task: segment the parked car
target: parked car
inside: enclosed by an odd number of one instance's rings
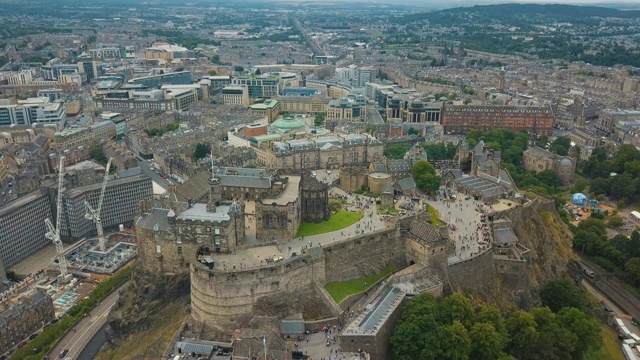
[[[35,333],[29,336],[29,340],[32,340],[38,336],[38,333]]]
[[[61,358],[63,358],[68,354],[69,350],[67,349],[65,349],[61,351],[58,357]]]

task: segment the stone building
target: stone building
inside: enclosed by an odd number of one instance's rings
[[[140,262],[147,271],[167,273],[188,272],[188,264],[199,261],[198,257],[201,247],[212,253],[227,253],[239,246],[244,244],[245,224],[244,219],[244,206],[240,203],[221,200],[221,195],[219,191],[220,178],[210,178],[208,203],[171,202],[166,204],[158,204],[156,208],[150,201],[142,201],[140,211],[142,215],[136,220],[136,231],[139,255],[147,261]]]
[[[301,176],[288,176],[277,181],[276,188],[281,189],[279,193],[266,194],[256,199],[255,210],[256,208],[256,236],[259,241],[263,241],[286,240],[294,238],[301,222],[301,203],[300,188]]]
[[[337,100],[331,100],[328,105],[327,110],[326,120],[342,120],[358,122],[365,122],[367,117],[366,104],[366,98],[362,95],[349,95]]]
[[[374,161],[382,161],[384,146],[378,139],[367,135],[355,134],[337,134],[309,138],[281,141],[263,145],[257,150],[259,161],[266,167],[295,170],[328,168],[335,169],[344,166],[364,165]]]
[[[369,171],[369,169],[363,167],[353,166],[343,168],[340,172],[340,187],[346,191],[353,192],[367,185],[367,178]]]
[[[551,135],[554,123],[554,114],[550,106],[506,106],[484,105],[448,105],[443,108],[442,121],[445,134],[464,134],[469,131],[474,130],[488,131],[500,128],[516,132],[523,131],[540,134]]]
[[[311,176],[310,172],[306,172],[302,177],[301,184],[301,198],[302,220],[308,222],[320,222],[329,219],[330,215],[328,195],[328,184],[318,181],[315,177]]]
[[[523,160],[525,169],[539,173],[546,170],[551,170],[557,173],[564,185],[566,185],[572,182],[575,174],[576,161],[570,157],[566,156],[561,156],[544,149],[534,146],[526,149],[523,154]]]
[[[32,333],[36,331],[55,317],[52,299],[46,293],[36,290],[29,293],[23,294],[17,302],[0,304],[0,307],[5,307],[0,314],[0,354],[15,346]]]
[[[259,197],[278,194],[282,189],[283,183],[278,175],[270,175],[267,169],[261,168],[222,167],[215,169],[216,175],[220,180],[220,186],[221,198],[227,200],[239,199],[254,200]]]

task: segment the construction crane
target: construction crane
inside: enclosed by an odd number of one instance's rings
[[[93,209],[86,199],[84,203],[87,209],[87,213],[85,216],[86,219],[93,220],[96,225],[97,233],[99,244],[99,251],[104,252],[106,251],[105,246],[105,240],[103,232],[103,228],[101,220],[101,211],[103,203],[106,188],[106,184],[108,179],[110,167],[113,159],[109,158],[106,168],[104,177],[99,197],[99,200],[97,208]]]
[[[49,218],[45,219],[45,223],[48,231],[45,235],[48,239],[52,240],[55,245],[58,258],[58,262],[60,269],[60,275],[63,281],[67,278],[67,262],[63,250],[63,245],[60,236],[60,226],[62,215],[62,196],[64,175],[63,166],[64,156],[61,156],[60,159],[58,175],[58,190],[57,199],[56,222],[55,228]]]

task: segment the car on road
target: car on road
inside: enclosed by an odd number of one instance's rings
[[[29,336],[29,340],[32,340],[38,336],[38,333],[35,333]]]
[[[329,175],[332,173],[330,172],[332,171],[328,170],[325,172]]]
[[[68,354],[69,350],[67,349],[65,349],[61,351],[58,357],[61,358],[63,358]]]
[[[315,171],[312,171],[311,175],[315,177],[317,175]]]
[[[19,348],[25,347],[24,346],[28,343],[25,341],[20,342],[17,346]]]

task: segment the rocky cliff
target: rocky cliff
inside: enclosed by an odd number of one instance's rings
[[[553,200],[540,198],[529,202],[524,205],[497,215],[510,219],[514,225],[513,230],[518,238],[518,242],[530,250],[526,255],[528,260],[525,274],[527,285],[524,289],[514,289],[506,284],[503,276],[498,276],[486,286],[477,292],[486,302],[498,304],[504,309],[529,308],[540,304],[539,295],[540,287],[549,280],[563,278],[578,267],[577,257],[572,250],[572,234],[555,209]]]
[[[184,307],[188,307],[190,290],[188,273],[172,275],[161,275],[144,272],[138,266],[133,275],[130,286],[122,292],[118,301],[109,315],[107,332],[108,336],[108,346],[115,347],[124,341],[133,334],[151,328],[156,317],[162,317],[168,304],[180,304]]]

